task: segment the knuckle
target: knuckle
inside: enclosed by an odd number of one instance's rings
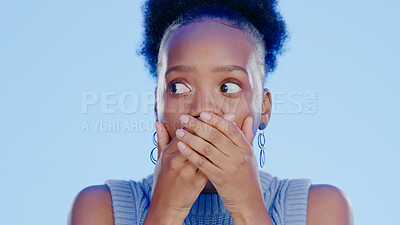
[[[176,161],[176,157],[171,159],[168,162],[168,166],[169,166],[171,170],[176,171],[180,169],[181,165],[181,164],[177,159]]]
[[[241,152],[238,154],[237,161],[239,165],[243,165],[246,164],[247,158],[247,156],[245,152]]]
[[[199,168],[204,168],[206,161],[205,163],[205,159],[201,158],[197,161],[196,166]]]
[[[221,125],[222,125],[220,120],[216,118],[212,121],[213,126],[216,127],[221,127]]]
[[[213,143],[218,143],[221,139],[222,138],[220,133],[218,131],[214,130],[213,129],[210,133],[210,138]]]
[[[209,144],[208,144],[204,146],[202,150],[205,157],[206,156],[211,156],[213,152],[213,149],[211,145]]]
[[[239,168],[241,167],[235,166],[234,166],[232,170],[233,174],[238,174],[240,169]]]
[[[201,128],[202,127],[200,122],[196,120],[197,121],[193,121],[192,123],[192,127],[195,131],[199,131]]]

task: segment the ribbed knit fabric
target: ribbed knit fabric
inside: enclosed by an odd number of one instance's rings
[[[263,191],[265,205],[272,220],[275,225],[306,225],[307,207],[308,196],[311,180],[307,179],[281,179],[272,176],[268,173],[259,170],[261,184]],[[139,182],[131,180],[108,180],[104,183],[109,187],[111,194],[115,225],[132,225],[143,224],[146,215],[150,204],[150,199],[153,181],[153,173]],[[232,219],[229,213],[226,209],[218,193],[201,193],[193,205],[187,217],[184,222],[185,225],[194,224],[213,224],[218,225],[233,224]]]

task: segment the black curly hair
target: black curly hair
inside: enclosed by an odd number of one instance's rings
[[[287,37],[286,25],[277,9],[277,0],[177,0],[173,1],[169,0],[146,0],[142,6],[142,10],[144,18],[143,24],[144,28],[143,41],[136,54],[145,56],[146,66],[152,76],[157,77],[157,71],[158,55],[160,48],[161,41],[167,29],[175,22],[179,20],[181,24],[188,24],[196,19],[204,16],[208,16],[212,18],[223,18],[238,24],[246,24],[250,23],[258,32],[259,38],[263,40],[263,44],[265,48],[265,73],[272,72],[276,66],[276,56],[282,52],[282,48]]]

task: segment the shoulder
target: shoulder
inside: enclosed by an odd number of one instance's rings
[[[353,214],[351,205],[350,201],[344,193],[344,192],[335,186],[323,184],[317,185],[311,185],[309,192],[308,200],[307,215],[307,225],[315,225],[317,224],[332,225],[336,224],[351,225],[353,224]]]
[[[87,187],[79,192],[75,198],[72,204],[69,212],[68,221],[68,225],[113,225],[114,223],[111,195],[107,185],[95,185]]]

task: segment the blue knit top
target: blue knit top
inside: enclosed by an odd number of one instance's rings
[[[259,172],[265,205],[272,220],[275,225],[306,225],[307,207],[308,195],[311,184],[311,180],[307,179],[280,179],[260,170]],[[126,180],[106,180],[105,183],[109,188],[111,193],[114,221],[116,225],[132,225],[143,224],[145,218],[150,204],[150,200],[153,181],[153,173],[140,181]],[[233,224],[232,219],[229,213],[226,209],[218,193],[201,193],[193,205],[189,213],[184,222],[185,225],[194,224],[212,224],[218,225]]]

